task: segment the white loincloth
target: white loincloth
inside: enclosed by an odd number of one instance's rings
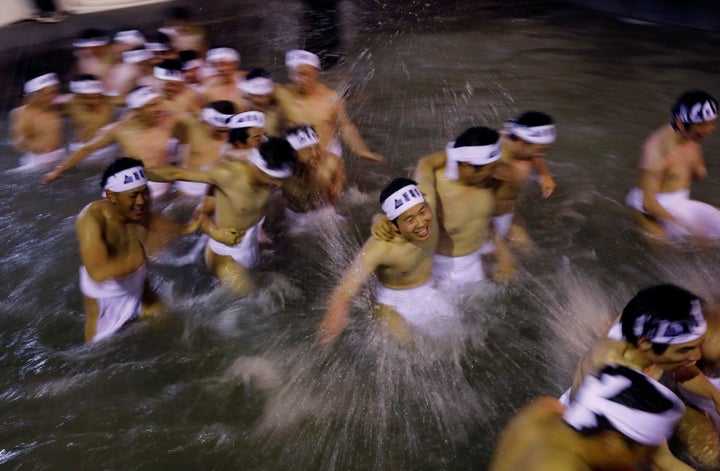
[[[720,239],[720,210],[709,204],[690,199],[690,190],[678,190],[670,193],[659,193],[655,195],[657,202],[678,221],[678,224],[662,221],[661,225],[671,238],[682,238],[688,236],[698,236],[709,239]],[[630,207],[643,213],[647,214],[643,206],[643,191],[636,187],[631,189],[626,198],[626,204]]]
[[[99,283],[92,279],[84,266],[80,266],[80,289],[84,295],[97,301],[99,309],[95,334],[91,340],[95,342],[106,338],[118,331],[122,326],[139,315],[142,307],[142,298],[146,276],[146,266],[142,265],[139,269],[127,276],[117,279],[109,279]]]
[[[201,197],[207,195],[210,185],[205,183],[197,182],[191,182],[179,180],[175,182],[175,189],[185,195],[190,196]]]
[[[336,212],[334,206],[328,205],[326,206],[321,206],[310,211],[301,213],[293,211],[286,207],[285,210],[285,216],[289,226],[288,233],[293,235],[311,231],[323,227],[325,223],[339,222],[345,219]]]
[[[329,141],[327,145],[326,150],[330,152],[341,158],[343,154],[343,150],[341,142],[338,136],[334,135]]]
[[[714,423],[716,432],[720,434],[720,416],[717,411],[714,402],[708,398],[699,396],[680,387],[678,389],[681,395],[691,404],[706,414]],[[713,385],[716,389],[720,390],[720,378],[707,376],[707,378]]]
[[[211,238],[208,241],[208,246],[212,252],[218,255],[231,257],[236,262],[246,268],[251,268],[255,266],[259,260],[259,253],[258,228],[261,223],[247,229],[241,241],[234,246],[228,246],[217,241]]]
[[[510,231],[514,214],[513,212],[498,216],[492,217],[491,223],[494,233],[503,238],[507,238]],[[496,249],[496,247],[492,239],[489,239],[485,241],[480,250],[481,255],[485,255],[493,253]]]
[[[121,154],[120,147],[116,144],[112,144],[95,151],[88,155],[84,160],[88,162],[96,161],[109,160]],[[78,142],[76,141],[69,144],[68,149],[69,153],[72,154],[88,143],[86,142]]]
[[[435,287],[432,281],[422,285],[414,288],[399,290],[380,286],[374,299],[377,303],[391,307],[411,326],[416,328],[425,334],[436,336],[444,331],[441,327],[442,323],[456,321],[462,317],[457,308],[446,295]]]
[[[20,166],[12,170],[17,171],[46,168],[59,163],[67,159],[68,155],[64,147],[53,151],[41,154],[28,151],[21,156],[19,160]]]
[[[481,249],[466,255],[456,257],[452,257],[439,254],[434,255],[433,265],[432,269],[433,279],[437,282],[439,287],[453,291],[457,291],[469,286],[480,282],[486,280],[481,258]]]
[[[172,183],[166,182],[160,182],[148,181],[147,185],[151,198],[159,198],[169,193],[172,188]]]

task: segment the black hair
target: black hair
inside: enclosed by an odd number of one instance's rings
[[[384,201],[397,191],[409,185],[417,185],[417,182],[411,179],[403,177],[398,177],[393,180],[384,187],[380,192],[379,201],[381,205],[385,202]],[[397,227],[397,218],[390,221]]]
[[[233,115],[237,113],[236,109],[236,105],[232,102],[228,100],[219,100],[211,102],[206,106],[211,108],[220,113],[227,115]]]
[[[176,59],[165,59],[156,65],[156,67],[163,69],[177,71],[179,72],[182,71],[182,64],[180,60]]]
[[[672,284],[661,284],[646,288],[638,292],[628,303],[623,310],[620,320],[623,336],[628,342],[636,346],[638,345],[639,337],[652,336],[660,321],[695,322],[695,318],[691,316],[692,302],[700,300],[696,295],[684,289]],[[636,320],[643,315],[646,316],[641,335],[636,337],[634,330]],[[653,351],[658,354],[662,354],[667,348],[667,344],[653,344]]]
[[[683,118],[691,108],[700,103],[710,102],[711,105],[717,114],[718,105],[717,101],[713,96],[706,92],[701,90],[689,90],[680,95],[672,107],[670,115],[670,123],[673,129],[678,130],[676,120],[680,119],[683,128],[687,130],[693,123],[688,121],[683,120]]]
[[[260,77],[261,78],[270,78],[270,75],[268,71],[262,68],[253,68],[248,71],[248,72],[245,78],[245,80],[251,80],[251,79]]]
[[[85,40],[100,38],[105,38],[109,40],[109,33],[104,30],[96,28],[88,28],[81,30],[76,39]]]
[[[536,111],[526,111],[513,120],[516,123],[528,127],[532,127],[549,125],[554,124],[553,118],[549,115],[542,112]]]
[[[184,63],[193,60],[197,59],[198,57],[197,51],[193,50],[181,50],[183,51],[179,51],[178,56],[179,60]]]
[[[498,132],[488,127],[481,126],[479,127],[472,127],[466,130],[455,139],[454,147],[482,146],[494,144],[498,141],[499,137]]]
[[[166,10],[166,15],[168,19],[173,20],[177,20],[188,21],[193,17],[190,11],[187,7],[179,6],[174,6]]]
[[[169,36],[163,33],[158,31],[146,37],[146,43],[159,43],[164,44],[170,46],[171,41]]]
[[[250,128],[246,127],[239,128],[233,128],[229,129],[228,134],[228,141],[230,144],[234,144],[239,141],[244,144],[247,144],[247,140],[250,135]]]
[[[108,179],[119,172],[126,169],[135,167],[140,166],[144,168],[144,163],[140,160],[128,157],[120,157],[111,163],[105,170],[102,176],[100,186],[104,189]]]
[[[97,75],[88,74],[79,74],[72,77],[71,81],[96,81],[100,79],[96,76]]]
[[[283,169],[296,163],[297,159],[297,156],[295,151],[287,140],[275,137],[270,137],[267,141],[263,142],[258,149],[263,159],[266,163],[269,169],[274,170],[278,170]]]

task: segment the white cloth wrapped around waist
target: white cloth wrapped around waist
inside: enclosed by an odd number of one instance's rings
[[[186,195],[199,197],[207,195],[210,185],[205,183],[197,182],[191,182],[179,180],[174,183],[176,190]]]
[[[163,196],[167,194],[171,191],[173,184],[168,182],[162,182],[148,181],[147,185],[151,198],[158,198]]]
[[[663,228],[672,238],[681,238],[689,235],[702,237],[710,239],[720,239],[720,210],[706,203],[690,199],[690,190],[684,189],[671,192],[655,194],[656,201],[675,219],[676,223],[668,221],[659,221]],[[629,192],[626,198],[626,204],[630,207],[646,214],[643,204],[643,191],[636,187]]]
[[[486,279],[482,264],[481,255],[482,248],[469,254],[461,256],[454,257],[438,254],[434,255],[433,265],[432,269],[433,277],[440,287],[454,290],[478,283]]]
[[[45,153],[26,152],[21,156],[19,162],[21,166],[14,170],[26,170],[36,168],[45,168],[62,162],[67,159],[68,155],[64,147],[56,150]]]
[[[343,154],[343,150],[341,142],[338,136],[334,135],[327,144],[326,150],[335,155],[342,158]]]
[[[239,264],[247,268],[252,268],[259,262],[259,254],[258,227],[259,223],[247,229],[240,242],[233,246],[228,246],[210,238],[208,242],[208,246],[213,253],[223,256],[229,256]]]
[[[720,416],[717,411],[714,403],[711,399],[697,395],[679,387],[678,390],[683,397],[691,404],[708,415],[714,423],[716,431],[720,431]],[[714,377],[706,376],[716,389],[720,390],[720,377]]]
[[[431,281],[420,286],[407,289],[392,289],[381,285],[376,292],[375,299],[377,303],[392,307],[408,324],[427,334],[441,334],[440,324],[444,321],[456,321],[460,319],[461,315],[458,309],[447,295],[437,289]]]
[[[146,267],[144,264],[134,272],[122,278],[108,279],[102,282],[97,282],[90,277],[85,266],[80,266],[80,289],[84,295],[97,301],[99,310],[95,335],[91,341],[97,341],[108,337],[119,330],[124,324],[138,316],[142,307],[142,298],[146,277]]]

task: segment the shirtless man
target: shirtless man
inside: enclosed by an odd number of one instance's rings
[[[701,346],[708,326],[704,319],[700,301],[695,295],[674,285],[665,284],[650,287],[638,292],[625,307],[619,322],[612,327],[607,337],[597,341],[581,361],[575,373],[570,397],[588,374],[592,374],[607,365],[624,365],[658,379],[664,374],[671,374],[681,388],[710,400],[717,410],[720,406],[720,393],[701,372],[695,364],[701,357]],[[665,446],[654,457],[656,469],[689,469],[672,456]]]
[[[128,108],[132,111],[126,118],[106,128],[93,140],[73,153],[71,157],[61,165],[43,178],[42,183],[47,184],[57,179],[64,173],[75,166],[93,152],[117,142],[125,155],[143,160],[144,165],[148,168],[169,163],[168,142],[172,135],[176,119],[163,110],[163,98],[148,87],[141,87],[130,93],[126,98]],[[170,184],[155,184],[151,182],[148,186],[154,199],[164,195],[170,190]]]
[[[336,215],[332,206],[342,192],[345,179],[343,161],[339,157],[324,150],[320,147],[318,136],[311,127],[305,125],[288,130],[286,137],[297,153],[298,160],[293,175],[283,181],[282,191],[286,205],[285,210],[286,218],[290,224],[290,232],[296,231],[307,226],[320,211],[330,210],[332,215]]]
[[[80,271],[80,288],[84,296],[85,314],[85,340],[95,342],[109,337],[134,318],[150,316],[159,312],[162,306],[146,279],[146,251],[144,246],[148,236],[148,222],[150,207],[150,198],[142,162],[136,159],[120,158],[108,167],[103,176],[101,184],[106,198],[88,204],[78,215],[76,225],[82,263]]]
[[[259,245],[257,237],[257,226],[264,216],[265,209],[270,196],[280,185],[282,180],[292,174],[292,167],[295,160],[295,153],[286,140],[271,138],[240,158],[233,158],[233,154],[226,154],[224,159],[207,170],[189,169],[172,166],[163,166],[147,170],[150,179],[165,182],[182,180],[206,183],[215,186],[215,222],[219,228],[235,228],[238,232],[238,242],[229,246],[212,239],[208,243],[205,254],[207,266],[223,285],[242,295],[255,289],[255,285],[247,270],[257,263],[259,256]],[[232,130],[229,138],[233,140]]]
[[[256,68],[249,71],[244,80],[238,82],[238,87],[244,101],[244,109],[263,112],[265,116],[265,128],[269,136],[281,137],[287,128],[286,121],[282,109],[275,98],[274,85],[268,73],[264,69]]]
[[[32,79],[25,83],[23,104],[10,112],[11,131],[13,146],[24,153],[19,160],[22,167],[49,166],[67,157],[63,144],[61,112],[55,102],[58,97],[59,81],[56,73],[48,73]]]
[[[670,123],[663,126],[653,133],[644,143],[639,166],[640,171],[638,187],[632,189],[626,199],[626,203],[635,210],[634,214],[643,229],[652,236],[666,241],[688,237],[704,239],[720,239],[720,211],[711,205],[690,199],[690,188],[693,180],[705,178],[707,173],[701,150],[702,141],[714,131],[716,125],[718,105],[713,97],[703,91],[689,91],[680,96],[670,112]]]
[[[200,72],[204,64],[203,60],[199,58],[198,54],[192,50],[180,50],[178,57],[182,65],[182,69],[183,77],[187,86],[199,93],[204,97],[204,86],[200,78]]]
[[[66,106],[65,112],[71,119],[73,126],[73,141],[69,147],[70,152],[74,152],[94,138],[100,132],[102,128],[114,122],[119,103],[117,98],[104,96],[102,83],[94,75],[84,74],[72,79],[69,86],[72,97]],[[90,158],[96,158],[101,159],[118,153],[116,147],[112,145],[94,152]]]
[[[315,128],[319,136],[322,148],[342,157],[342,149],[338,136],[359,156],[373,161],[386,162],[382,156],[370,151],[346,111],[344,100],[338,93],[319,82],[320,70],[320,60],[318,56],[307,51],[293,50],[286,54],[286,63],[291,84],[284,86],[278,86],[275,95],[287,120],[287,125],[292,127],[307,123]]]
[[[187,113],[195,116],[199,115],[203,107],[203,97],[197,92],[186,85],[182,70],[182,65],[180,61],[175,59],[167,59],[154,66],[153,71],[153,75],[155,79],[155,91],[165,98],[164,105],[168,111],[176,113]]]
[[[381,285],[375,297],[377,305],[375,316],[388,327],[389,332],[402,342],[407,339],[410,328],[429,335],[437,334],[443,323],[458,320],[458,312],[435,287],[432,281],[432,270],[433,258],[439,237],[434,209],[436,201],[431,187],[424,197],[415,181],[405,178],[396,178],[381,191],[380,200],[384,213],[392,223],[398,237],[388,241],[370,237],[366,242],[331,294],[326,313],[319,327],[320,342],[327,344],[333,341],[344,329],[348,322],[352,298],[375,273]]]
[[[533,169],[539,174],[543,198],[548,198],[553,192],[556,185],[544,161],[545,156],[555,139],[555,127],[553,119],[547,114],[535,111],[528,111],[516,118],[506,122],[502,134],[502,155],[496,177],[501,179],[502,183],[497,191],[495,213],[493,220],[493,227],[498,236],[506,240],[525,246],[530,244],[530,239],[524,228],[514,216],[515,210],[515,203],[519,195],[523,182],[527,180]]]
[[[122,62],[114,65],[105,80],[104,85],[107,95],[114,96],[124,96],[132,90],[139,86],[149,86],[153,85],[153,71],[152,60],[154,57],[153,53],[146,49],[142,48],[140,49],[133,49],[122,53]]]
[[[242,79],[244,75],[239,71],[240,63],[240,54],[234,49],[227,47],[220,47],[208,50],[206,57],[206,63],[216,71],[216,76],[208,79],[205,90],[205,98],[207,102],[222,100],[232,101],[239,109],[244,110],[245,106],[237,88],[238,81]]]
[[[93,28],[89,28],[81,31],[77,38],[73,41],[75,61],[72,76],[83,74],[88,74],[96,76],[103,84],[103,89],[108,89],[106,82],[110,71],[115,64],[116,60],[112,49],[110,46],[110,37],[106,31]]]
[[[628,470],[646,465],[650,456],[670,437],[685,408],[674,393],[653,379],[633,369],[621,366],[606,366],[594,376],[588,376],[579,389],[576,399],[566,408],[555,398],[541,397],[521,409],[505,428],[496,445],[489,471],[605,471]]]

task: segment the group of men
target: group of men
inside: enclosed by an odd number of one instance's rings
[[[146,281],[147,251],[167,240],[199,229],[210,237],[204,252],[207,267],[224,285],[242,295],[256,288],[249,270],[258,262],[261,226],[272,194],[281,192],[290,223],[331,207],[342,191],[345,178],[341,142],[360,157],[383,163],[385,158],[370,151],[346,112],[342,96],[319,82],[321,58],[308,51],[294,50],[285,55],[290,84],[275,84],[264,70],[241,71],[239,52],[226,46],[205,50],[202,32],[178,21],[165,28],[165,40],[147,41],[139,31],[118,31],[113,41],[96,31],[87,31],[76,41],[77,73],[70,82],[70,95],[59,95],[60,79],[52,72],[25,83],[25,103],[11,113],[13,143],[26,154],[20,159],[24,166],[58,165],[41,180],[47,185],[90,156],[124,155],[106,169],[101,184],[104,198],[86,205],[76,220],[81,259],[80,286],[85,302],[87,342],[107,338],[132,319],[157,313],[163,306]],[[375,315],[401,343],[415,334],[437,336],[460,319],[457,298],[488,281],[487,255],[493,256],[491,277],[502,281],[513,274],[514,262],[508,243],[527,244],[530,240],[514,212],[521,186],[534,170],[539,175],[542,197],[549,197],[556,187],[543,158],[555,139],[555,124],[548,114],[530,110],[505,123],[500,131],[485,127],[469,127],[443,150],[419,159],[412,178],[394,178],[380,193],[381,209],[369,237],[332,293],[317,333],[320,342],[328,346],[348,325],[352,299],[374,274],[379,282]],[[696,296],[670,284],[638,292],[607,339],[600,339],[580,365],[569,403],[543,397],[518,413],[500,439],[491,470],[569,469],[628,469],[650,458],[657,469],[682,469],[665,444],[686,409],[676,395],[656,381],[667,372],[699,413],[686,413],[685,437],[705,431],[704,439],[718,441],[720,391],[708,378],[720,371],[717,322]],[[718,209],[689,199],[690,183],[706,174],[699,143],[714,130],[718,103],[705,92],[688,92],[672,107],[670,124],[650,136],[643,149],[639,184],[627,198],[647,232],[662,237],[720,238]],[[178,193],[195,198],[199,208],[189,226],[166,221],[150,211],[152,202]],[[67,157],[62,138],[62,120],[67,114],[74,124],[74,147]],[[705,454],[694,439],[686,441],[693,455],[707,463],[719,460],[718,452]],[[117,120],[117,108],[127,108]]]

